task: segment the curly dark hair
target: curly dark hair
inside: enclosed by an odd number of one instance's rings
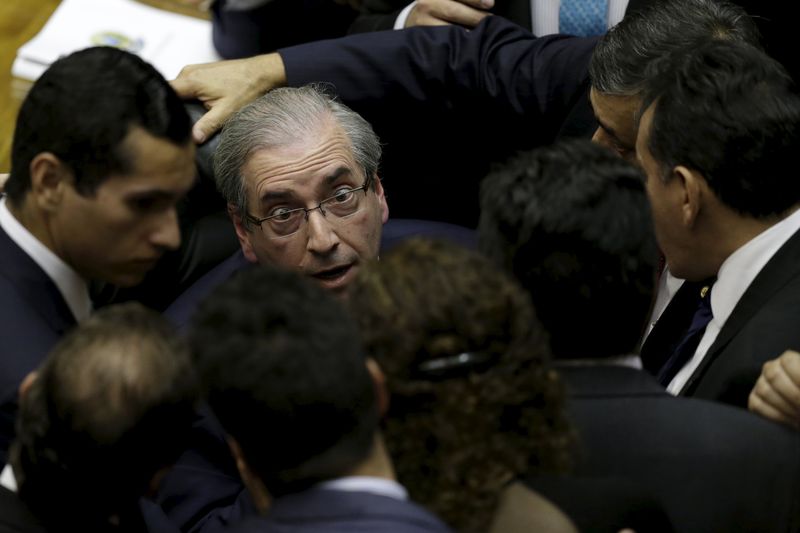
[[[485,531],[491,521],[501,489],[520,475],[541,472],[558,472],[566,469],[573,435],[563,412],[563,387],[556,373],[550,369],[546,335],[538,322],[526,292],[482,256],[449,243],[414,239],[398,246],[383,259],[364,268],[352,289],[349,305],[360,325],[367,352],[383,367],[391,395],[390,408],[384,428],[388,449],[393,457],[400,482],[406,486],[412,498],[431,509],[458,531]]]

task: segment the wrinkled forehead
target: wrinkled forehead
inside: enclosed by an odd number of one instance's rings
[[[348,138],[339,128],[315,138],[302,139],[284,145],[258,149],[251,153],[242,169],[242,174],[246,187],[260,196],[265,192],[274,190],[295,191],[299,193],[315,193],[335,185],[340,182],[350,185],[361,185],[364,180],[363,171],[357,163]]]

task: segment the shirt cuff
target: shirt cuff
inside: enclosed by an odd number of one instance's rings
[[[401,29],[405,28],[405,24],[409,15],[411,11],[416,5],[416,0],[408,5],[400,12],[395,21],[394,25],[394,29]]]

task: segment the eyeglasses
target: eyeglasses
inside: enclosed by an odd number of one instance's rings
[[[262,218],[258,218],[246,212],[247,220],[260,227],[267,237],[274,238],[283,238],[292,236],[299,231],[308,220],[310,213],[315,210],[319,210],[322,215],[332,221],[343,220],[353,216],[364,208],[366,204],[365,198],[373,178],[368,178],[361,187],[353,188],[345,186],[338,188],[333,195],[319,202],[317,206],[312,208],[297,208],[291,209],[284,207],[279,207],[269,216]],[[363,195],[358,193],[363,191]],[[328,214],[332,215],[329,219]]]

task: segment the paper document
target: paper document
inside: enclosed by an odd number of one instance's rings
[[[210,62],[220,59],[212,44],[211,25],[209,21],[170,12],[139,3],[134,0],[63,0],[41,31],[31,40],[18,49],[11,75],[33,81],[37,79],[50,64],[62,56],[83,48],[98,45],[115,46],[136,53],[149,62],[168,79],[174,79],[186,64]]]

